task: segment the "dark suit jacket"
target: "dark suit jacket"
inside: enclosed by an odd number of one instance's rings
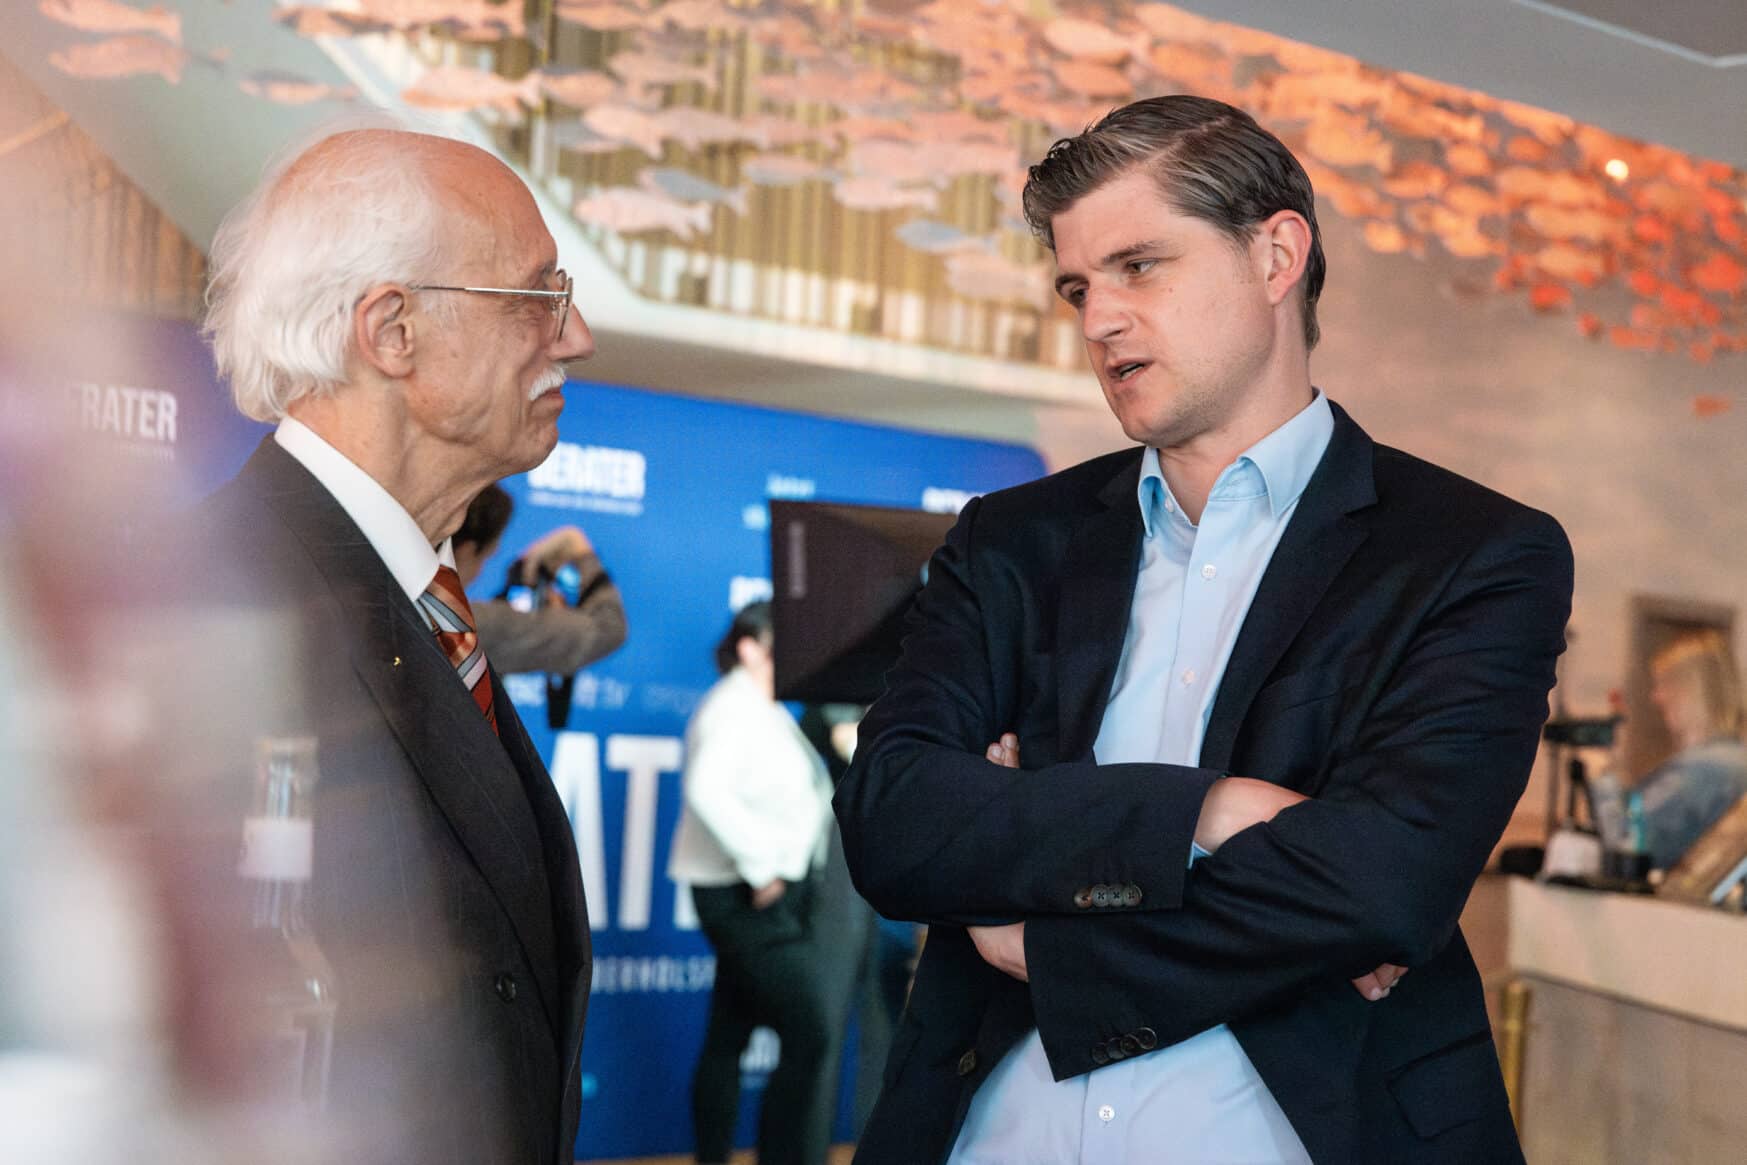
[[[359,1127],[368,1144],[359,1160],[475,1165],[571,1162],[581,1096],[577,1062],[589,987],[591,953],[577,857],[563,807],[494,672],[500,739],[495,737],[415,608],[347,513],[313,477],[268,438],[235,480],[201,505],[195,519],[233,570],[206,582],[204,598],[282,622],[284,657],[237,663],[284,670],[283,698],[253,717],[249,732],[308,731],[320,738],[311,926],[333,967],[337,1006],[330,1098],[340,1128]]]
[[[1227,1022],[1318,1163],[1520,1161],[1475,968],[1456,925],[1459,911],[1520,796],[1532,763],[1570,602],[1572,566],[1568,542],[1553,519],[1403,453],[1376,445],[1337,406],[1333,438],[1268,566],[1224,673],[1197,767],[1094,763],[1092,751],[1126,631],[1143,530],[1136,500],[1140,450],[1127,450],[970,503],[935,557],[888,691],[861,725],[861,747],[835,801],[856,884],[882,914],[934,922],[858,1163],[909,1165],[944,1160],[974,1091],[1005,1052],[1035,1025],[1059,1080]],[[1184,869],[1205,790],[1225,773],[1269,779],[1313,798],[1229,839],[1214,856]],[[960,924],[1025,920],[1030,988],[984,965]],[[1387,1000],[1368,1003],[1347,981],[1388,960],[1413,969]],[[1007,730],[1019,734],[1022,772],[983,761],[983,748]]]

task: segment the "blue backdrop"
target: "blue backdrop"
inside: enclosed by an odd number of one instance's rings
[[[505,682],[569,809],[579,846],[594,934],[596,969],[583,1056],[584,1105],[577,1154],[584,1159],[687,1152],[692,1142],[688,1084],[701,1039],[715,962],[691,915],[689,898],[664,876],[670,840],[679,813],[684,723],[715,676],[711,654],[735,607],[769,594],[768,500],[783,497],[955,511],[971,495],[1038,477],[1045,467],[1032,449],[574,381],[560,422],[561,442],[544,466],[504,483],[518,504],[498,554],[484,566],[474,598],[495,595],[509,563],[525,546],[559,524],[578,524],[592,540],[625,599],[630,627],[627,645],[577,676],[567,732],[548,729],[543,676],[510,676]],[[237,418],[214,374],[208,352],[188,325],[119,318],[111,326],[128,329],[134,355],[125,367],[83,369],[74,386],[87,427],[133,452],[175,465],[193,496],[234,474],[266,429]],[[774,1050],[769,1040],[756,1040],[744,1063],[742,1144],[750,1143],[751,1121]],[[140,433],[131,413],[140,390],[174,396],[175,427],[166,450],[162,422]],[[838,1138],[847,1137],[847,1102],[840,1107]]]
[[[1035,478],[1044,468],[1036,452],[1019,447],[590,384],[572,384],[561,424],[561,443],[545,466],[505,483],[518,505],[497,557],[486,564],[475,597],[496,593],[508,563],[530,542],[556,525],[575,522],[589,535],[624,596],[631,631],[626,646],[578,676],[568,730],[555,736],[548,728],[543,677],[510,677],[507,682],[523,719],[546,757],[576,829],[595,934],[596,975],[583,1056],[584,1102],[579,1158],[682,1152],[690,1149],[689,1079],[701,1039],[714,964],[682,892],[663,874],[679,809],[684,725],[715,675],[711,652],[735,607],[769,594],[768,499],[809,499],[951,510],[973,494]],[[767,1046],[756,1042],[745,1063],[744,1135],[770,1063]]]

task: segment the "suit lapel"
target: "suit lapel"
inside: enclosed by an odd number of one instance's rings
[[[1337,575],[1368,534],[1366,525],[1351,514],[1376,502],[1373,468],[1373,442],[1338,405],[1330,404],[1336,424],[1328,446],[1264,572],[1228,661],[1203,741],[1200,759],[1202,766],[1222,770],[1230,761],[1241,724],[1260,687],[1274,670]]]
[[[1136,450],[1134,458],[1097,494],[1101,507],[1075,528],[1066,553],[1057,622],[1058,688],[1060,755],[1063,760],[1086,758],[1092,751],[1119,660],[1129,619],[1143,529],[1137,498],[1141,451]]]
[[[372,547],[341,506],[306,470],[268,438],[246,468],[265,498],[295,532],[325,578],[352,633],[347,644],[354,669],[371,694],[425,786],[513,924],[554,1025],[561,1009],[552,954],[554,938],[547,873],[534,814],[508,751],[493,732],[419,614]],[[499,686],[499,708],[510,708]]]

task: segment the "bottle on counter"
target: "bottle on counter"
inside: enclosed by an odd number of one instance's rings
[[[252,985],[259,1003],[258,1064],[267,1099],[314,1112],[326,1107],[334,1027],[335,1003],[332,972],[310,923],[307,894],[313,871],[313,791],[318,778],[316,738],[307,736],[273,736],[258,740],[253,804],[245,821],[238,873],[253,885],[249,923]]]
[[[1592,802],[1597,830],[1607,851],[1624,852],[1630,850],[1626,805],[1627,796],[1618,776],[1610,767],[1600,772],[1591,782]]]

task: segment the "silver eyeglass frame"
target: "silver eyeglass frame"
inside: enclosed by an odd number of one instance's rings
[[[562,290],[544,290],[421,284],[408,285],[408,289],[414,291],[438,290],[493,295],[542,298],[552,302],[553,311],[558,321],[558,329],[553,342],[561,339],[567,322],[573,300],[574,281],[570,276],[560,268],[554,275],[563,282]]]

